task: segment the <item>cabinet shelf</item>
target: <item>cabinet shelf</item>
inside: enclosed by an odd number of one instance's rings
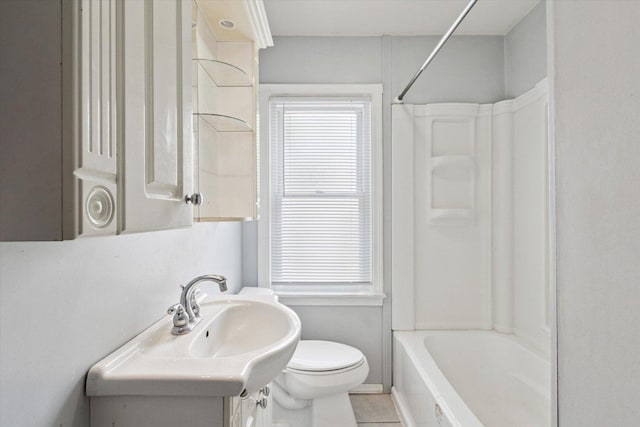
[[[251,78],[245,71],[238,67],[229,63],[217,60],[209,59],[196,58],[192,61],[196,61],[205,71],[218,87],[249,87],[253,85],[253,82]]]
[[[210,125],[219,132],[249,132],[253,130],[247,122],[237,118],[224,115],[207,113],[194,113],[194,116],[199,117],[206,121]]]

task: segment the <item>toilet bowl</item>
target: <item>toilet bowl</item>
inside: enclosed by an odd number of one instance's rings
[[[362,384],[368,374],[369,368],[366,358],[359,350],[347,345],[328,341],[301,340],[290,362],[273,383],[274,395],[274,426],[285,427],[323,427],[332,426],[349,427],[357,425],[348,396],[348,391]]]

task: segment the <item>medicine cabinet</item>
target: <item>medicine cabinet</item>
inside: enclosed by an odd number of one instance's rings
[[[187,227],[195,221],[255,218],[257,214],[256,129],[257,51],[272,44],[262,0],[182,0],[114,1],[70,0],[59,3],[60,25],[33,27],[28,45],[9,49],[6,60],[14,64],[11,77],[20,82],[7,88],[7,96],[15,100],[6,123],[6,141],[2,153],[2,201],[0,209],[0,241],[68,240],[83,237]],[[24,4],[21,15],[38,16],[38,2]]]

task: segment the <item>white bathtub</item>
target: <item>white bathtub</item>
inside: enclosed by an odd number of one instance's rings
[[[550,427],[550,364],[542,356],[520,344],[515,337],[490,331],[414,331],[410,332],[394,332],[394,364],[393,368],[394,382],[392,393],[405,427]]]

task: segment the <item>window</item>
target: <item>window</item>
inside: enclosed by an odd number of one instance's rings
[[[370,90],[342,93],[355,87],[297,86],[294,92],[290,86],[268,85],[262,94],[261,111],[268,114],[268,129],[262,129],[261,141],[268,140],[268,145],[263,145],[260,235],[261,264],[260,268],[261,286],[270,286],[280,295],[332,296],[381,294],[381,183],[379,119],[380,111],[380,86],[364,86]]]

